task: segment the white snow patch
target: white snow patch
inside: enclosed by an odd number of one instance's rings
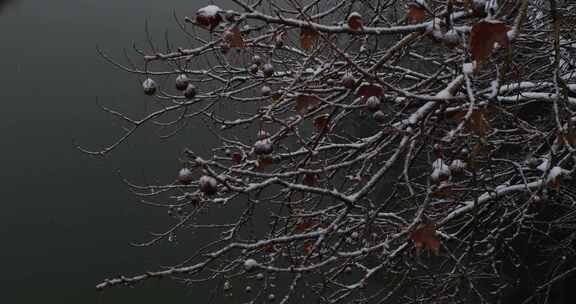
[[[208,6],[201,8],[197,11],[197,14],[202,16],[211,17],[215,16],[220,12],[222,11],[218,6],[214,5],[208,5]]]
[[[244,261],[244,266],[246,270],[250,270],[259,265],[258,264],[254,259],[248,259]]]
[[[468,75],[473,73],[474,69],[474,67],[473,63],[464,63],[462,69],[463,73]]]

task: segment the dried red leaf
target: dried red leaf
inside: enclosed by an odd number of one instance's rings
[[[430,251],[435,255],[439,255],[440,241],[436,232],[436,228],[435,224],[431,223],[428,223],[421,225],[410,234],[410,238],[413,240],[416,250],[418,256],[422,248],[424,248]]]
[[[314,107],[320,103],[320,98],[314,95],[306,94],[301,94],[296,97],[296,111],[301,114],[304,114],[309,109]]]
[[[303,27],[301,30],[300,35],[300,39],[301,47],[304,49],[310,49],[314,44],[319,36],[319,33],[315,30],[311,28],[307,27]]]
[[[306,242],[303,246],[303,251],[307,254],[308,254],[312,251],[313,247],[313,243],[311,242]]]
[[[242,157],[243,158],[241,153],[236,152],[231,155],[232,161],[236,163],[240,163],[242,161]]]
[[[493,51],[495,43],[498,43],[502,48],[507,48],[509,44],[509,41],[507,33],[510,28],[502,22],[494,21],[480,21],[472,26],[469,46],[472,54],[472,58],[478,62],[482,62],[489,58]]]
[[[367,97],[376,96],[380,97],[384,95],[384,91],[383,87],[377,84],[372,84],[364,83],[366,84],[361,84],[356,91],[356,94],[360,96]]]
[[[305,219],[296,225],[295,230],[296,232],[301,233],[306,231],[318,225],[318,220],[314,219]]]
[[[411,3],[407,5],[407,17],[408,23],[414,24],[415,23],[419,23],[423,22],[426,18],[427,12],[425,8],[420,5],[416,3]]]

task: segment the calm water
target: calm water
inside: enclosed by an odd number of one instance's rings
[[[114,172],[119,168],[131,176],[157,177],[163,181],[176,172],[178,152],[185,146],[195,148],[191,142],[201,143],[204,139],[196,136],[188,143],[185,136],[176,141],[162,143],[150,132],[144,132],[104,161],[87,157],[73,148],[72,138],[91,148],[111,141],[119,132],[111,120],[96,107],[97,96],[102,103],[137,112],[143,110],[145,104],[138,79],[114,68],[97,56],[96,44],[114,55],[121,55],[122,48],[143,40],[145,19],[149,21],[152,34],[161,39],[165,28],[178,36],[172,14],[174,8],[180,16],[192,14],[205,1],[175,0],[12,0],[0,2],[0,84],[1,188],[3,200],[0,214],[1,262],[0,288],[4,303],[165,303],[171,300],[175,303],[202,299],[187,290],[175,288],[169,283],[146,283],[141,288],[109,291],[100,298],[92,286],[104,278],[119,274],[131,274],[146,269],[156,269],[164,263],[175,263],[184,258],[183,251],[171,244],[152,249],[132,248],[128,242],[143,240],[147,231],[158,230],[166,224],[167,216],[137,204]]]

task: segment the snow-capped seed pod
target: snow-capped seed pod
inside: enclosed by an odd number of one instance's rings
[[[463,160],[457,159],[455,159],[451,162],[450,167],[450,171],[455,173],[458,174],[463,172],[466,166],[466,165]]]
[[[228,42],[226,41],[224,41],[220,43],[220,50],[222,54],[226,54],[230,51],[231,47],[231,44]]]
[[[449,180],[451,174],[449,166],[445,164],[441,158],[439,158],[435,161],[434,161],[432,165],[433,171],[430,176],[432,182],[437,183]]]
[[[204,175],[199,180],[199,187],[200,191],[207,195],[213,195],[217,193],[217,180],[214,178],[210,176]]]
[[[265,130],[259,130],[257,134],[257,138],[260,140],[270,137],[270,133]]]
[[[254,145],[254,153],[258,155],[267,155],[272,153],[273,151],[273,146],[270,140],[266,139],[262,139],[257,141],[256,141]]]
[[[253,259],[246,259],[244,263],[244,269],[245,267],[246,271],[250,271],[251,270],[259,264]]]
[[[272,77],[274,74],[274,68],[272,64],[271,63],[267,63],[263,66],[262,71],[264,76],[267,77]]]
[[[193,175],[192,170],[191,170],[188,168],[181,168],[178,174],[178,181],[181,183],[186,185],[191,183],[193,180]]]
[[[342,76],[341,83],[345,88],[350,89],[354,88],[354,86],[356,82],[354,78],[353,74],[347,72]]]
[[[257,74],[259,70],[259,69],[258,65],[254,64],[253,64],[249,66],[248,71],[249,73],[253,74]]]
[[[157,90],[157,86],[156,82],[152,79],[151,78],[147,78],[147,79],[143,81],[142,85],[144,93],[149,96],[153,95],[155,94]]]
[[[380,108],[380,98],[376,96],[371,96],[367,99],[366,104],[366,105],[369,111],[374,112],[378,111]]]
[[[453,48],[459,45],[461,41],[460,37],[457,31],[453,29],[452,29],[448,31],[443,35],[443,41],[445,45],[451,48]]]
[[[259,280],[263,280],[264,279],[264,275],[261,273],[259,273],[256,275],[256,279]]]
[[[199,9],[196,14],[196,23],[208,28],[212,31],[222,20],[222,16],[220,15],[222,11],[218,6],[213,5],[209,5]]]
[[[265,85],[261,89],[261,95],[264,96],[270,96],[272,91],[270,87]]]
[[[537,158],[531,158],[527,160],[526,163],[529,168],[534,169],[538,168],[539,165],[543,163],[543,159]]]
[[[249,293],[252,291],[252,287],[250,286],[246,286],[245,289],[246,292]]]
[[[192,99],[196,96],[197,92],[196,88],[193,84],[189,83],[186,88],[184,92],[184,96],[188,99]]]
[[[275,300],[275,295],[273,294],[269,294],[268,296],[268,300],[272,302],[273,301]]]
[[[175,88],[180,91],[184,91],[187,88],[190,81],[186,74],[181,74],[175,78]]]
[[[374,111],[373,115],[372,115],[376,122],[380,123],[381,124],[386,122],[386,115],[383,111],[379,110],[375,112]]]
[[[252,63],[256,65],[257,66],[258,66],[262,65],[263,61],[262,57],[258,55],[254,55],[252,58]]]
[[[347,19],[347,23],[349,28],[353,30],[358,30],[362,29],[363,25],[362,20],[362,16],[357,12],[352,12]]]

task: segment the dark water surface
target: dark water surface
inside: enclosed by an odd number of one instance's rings
[[[170,142],[162,142],[150,132],[144,131],[104,161],[88,157],[72,147],[73,137],[89,148],[111,142],[118,134],[118,128],[95,104],[96,96],[104,104],[135,111],[143,110],[144,101],[137,78],[114,68],[96,55],[96,44],[116,56],[121,56],[122,48],[131,46],[132,41],[143,42],[145,20],[149,21],[152,34],[160,40],[166,28],[179,37],[172,15],[174,9],[179,16],[191,14],[207,1],[175,0],[10,0],[0,2],[0,115],[2,208],[0,214],[0,270],[0,289],[4,303],[201,303],[202,298],[188,290],[177,288],[167,282],[149,282],[135,289],[125,289],[106,292],[101,299],[93,286],[102,279],[119,274],[133,274],[145,269],[156,269],[164,263],[176,263],[186,256],[183,248],[168,244],[152,249],[133,248],[128,242],[143,240],[147,231],[158,230],[166,224],[166,216],[137,204],[115,173],[118,168],[130,174],[162,179],[174,174],[178,166],[177,157],[183,146],[196,147],[208,139],[196,136],[187,142],[186,135]]]

